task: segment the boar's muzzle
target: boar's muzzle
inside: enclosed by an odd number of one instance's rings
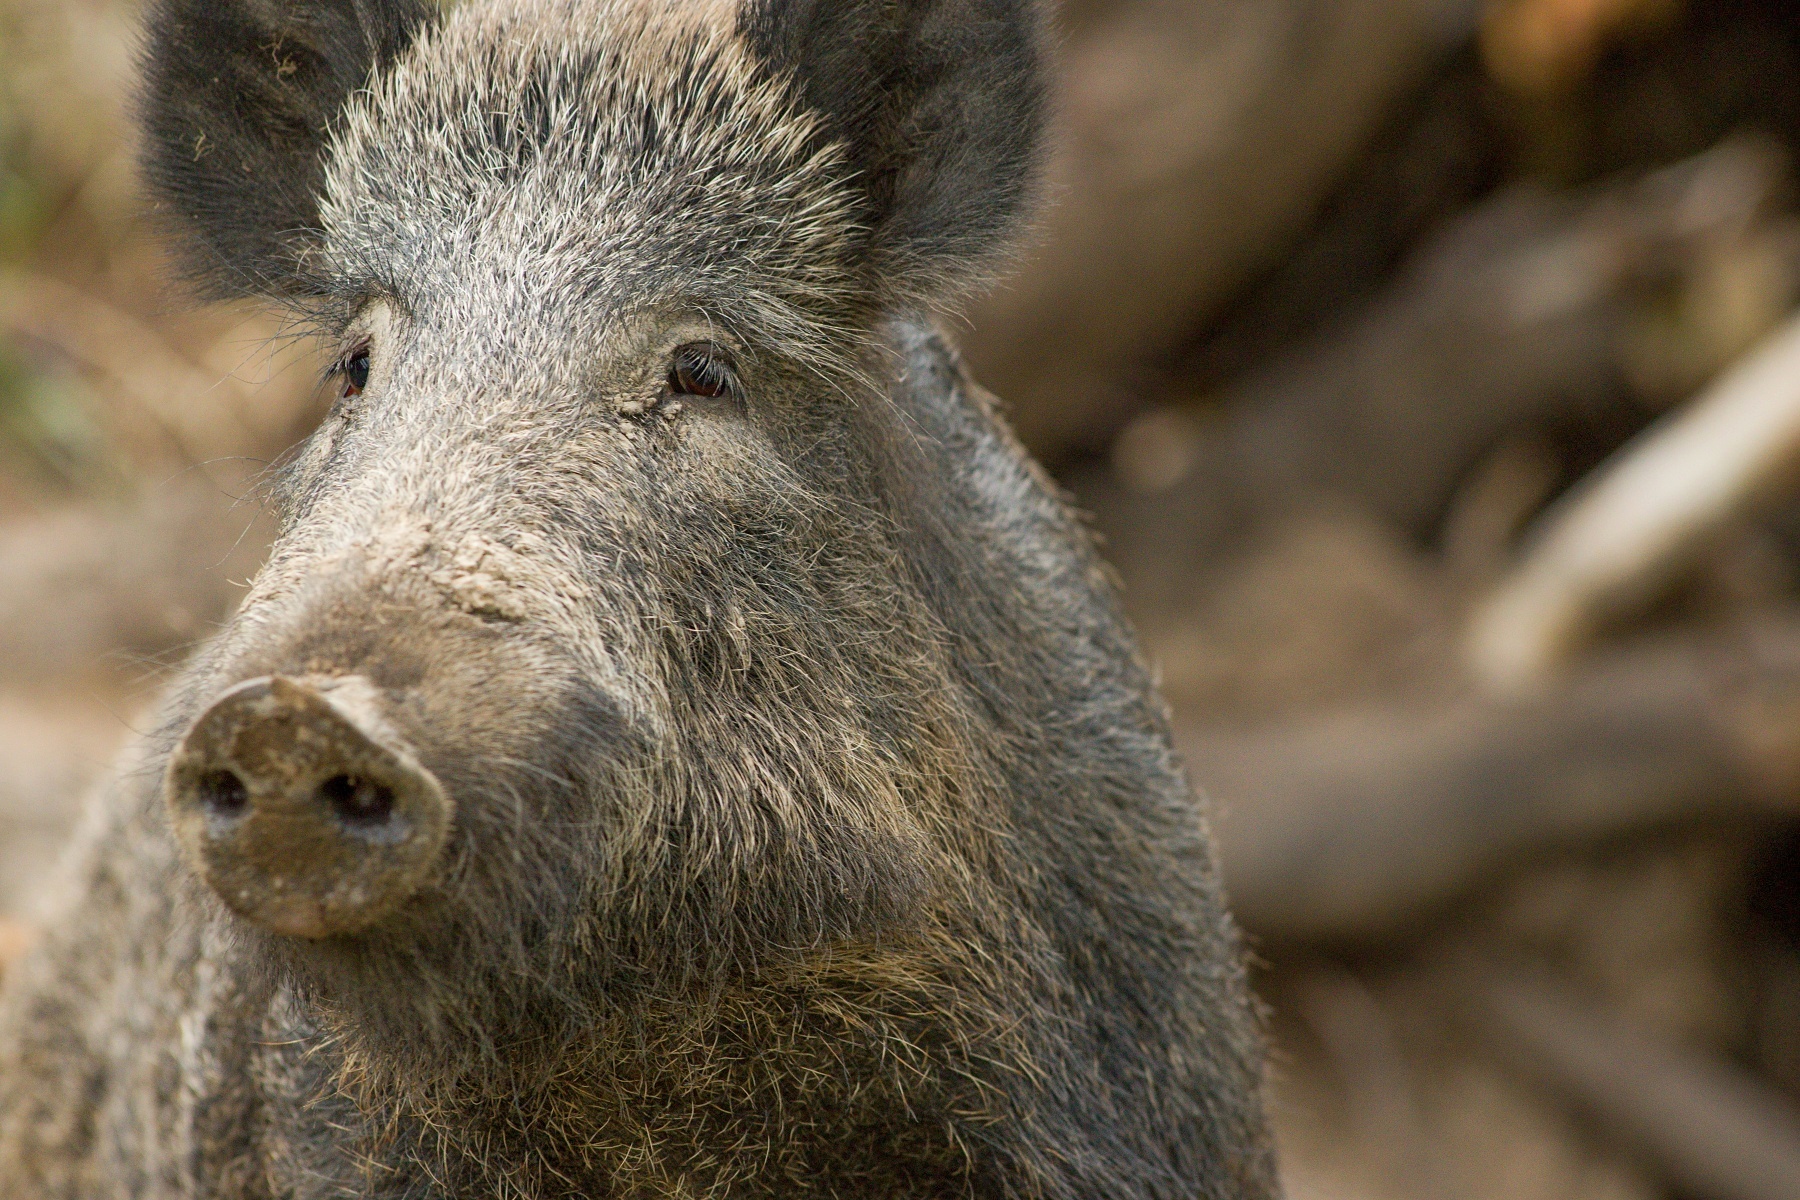
[[[382,716],[380,692],[362,677],[289,679],[277,676],[250,680],[228,690],[202,713],[177,746],[167,771],[166,792],[178,839],[206,882],[239,916],[281,935],[318,939],[365,930],[401,905],[428,881],[441,856],[452,822],[452,805],[434,776],[420,765]]]

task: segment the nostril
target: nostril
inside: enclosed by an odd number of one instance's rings
[[[195,782],[197,795],[205,809],[213,815],[224,818],[235,818],[243,814],[248,804],[248,791],[242,780],[234,773],[227,769],[204,773]]]
[[[342,774],[326,779],[317,789],[318,795],[342,821],[351,826],[369,827],[386,823],[393,814],[397,800],[394,790],[385,784],[364,777]]]

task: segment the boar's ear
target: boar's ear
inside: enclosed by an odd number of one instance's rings
[[[140,113],[145,130],[144,171],[159,208],[175,230],[189,271],[215,294],[281,296],[303,289],[299,279],[306,250],[317,239],[324,153],[334,120],[354,91],[367,85],[374,71],[392,61],[436,10],[435,0],[153,0],[147,17]]]
[[[1031,198],[1044,119],[1042,0],[745,0],[739,29],[762,59],[794,80],[808,106],[824,119],[829,134],[847,144],[868,204],[876,274],[904,297],[929,300],[956,294],[979,282],[997,252],[1005,249]]]

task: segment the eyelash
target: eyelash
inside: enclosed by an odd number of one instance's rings
[[[365,343],[352,350],[332,368],[330,374],[342,381],[342,398],[352,398],[363,393],[368,384],[371,367],[370,347]]]
[[[711,343],[692,343],[675,350],[666,385],[672,395],[706,399],[739,398],[739,386],[730,356],[723,348]]]

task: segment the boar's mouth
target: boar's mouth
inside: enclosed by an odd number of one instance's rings
[[[295,679],[272,675],[237,684],[212,703],[191,726],[170,759],[164,788],[178,840],[205,883],[239,916],[278,935],[315,940],[362,932],[396,910],[430,880],[439,863],[453,822],[453,807],[444,789],[382,716],[378,690],[361,677]]]

